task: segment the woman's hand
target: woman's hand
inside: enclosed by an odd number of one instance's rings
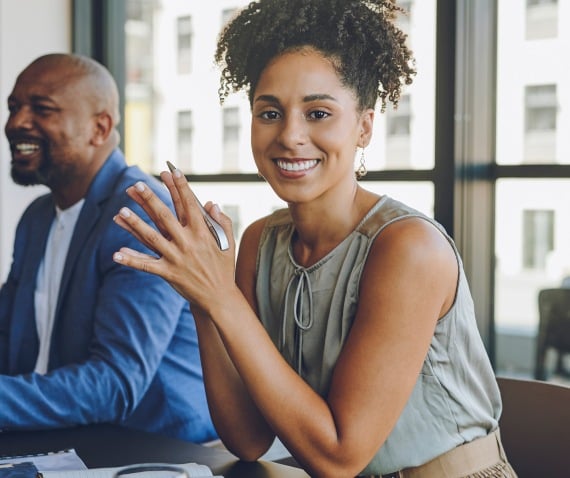
[[[129,248],[122,248],[112,257],[120,264],[163,277],[182,295],[188,300],[201,306],[207,312],[210,305],[219,302],[219,293],[235,287],[234,275],[235,261],[235,241],[233,237],[230,219],[219,211],[218,206],[208,202],[204,207],[208,212],[223,228],[229,240],[230,248],[225,251],[220,251],[205,222],[197,202],[184,176],[178,169],[172,173],[166,172],[161,173],[161,178],[170,192],[176,213],[177,219],[167,205],[144,183],[140,182],[127,189],[127,194],[144,209],[155,225],[156,229],[149,225],[128,208],[122,208],[113,220],[120,226],[131,233],[143,244],[156,253],[158,257],[136,251]]]

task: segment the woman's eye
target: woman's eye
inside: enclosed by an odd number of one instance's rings
[[[310,119],[319,120],[327,118],[330,114],[324,111],[320,110],[316,110],[311,112],[310,112],[308,116]]]
[[[265,111],[259,114],[259,117],[266,120],[274,120],[279,118],[280,116],[278,112],[274,110],[267,110],[269,111]]]
[[[269,110],[262,113],[261,112],[261,117],[265,119],[273,120],[279,118],[279,114],[277,111],[273,110]]]

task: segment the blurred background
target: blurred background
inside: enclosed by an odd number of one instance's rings
[[[563,287],[570,272],[570,67],[570,29],[570,2],[553,0],[404,0],[398,2],[408,13],[398,20],[416,57],[418,74],[413,84],[405,88],[399,107],[376,115],[374,138],[366,153],[368,173],[363,186],[403,201],[437,219],[454,238],[461,252],[474,297],[481,334],[498,375],[535,377],[540,320],[538,297],[542,289]],[[53,51],[74,51],[94,57],[109,67],[119,84],[123,100],[122,145],[129,162],[157,175],[168,159],[186,173],[191,184],[202,201],[215,200],[233,219],[237,240],[247,223],[284,205],[258,177],[250,151],[249,132],[250,110],[244,94],[231,95],[221,107],[218,98],[219,73],[212,62],[217,36],[224,24],[247,0],[210,0],[206,2],[179,0],[0,0],[0,92],[4,102],[19,71],[38,55]],[[8,144],[3,136],[0,145],[0,267],[3,281],[10,264],[14,228],[21,211],[42,188],[21,188],[10,183]],[[567,366],[553,371],[556,355],[550,348],[546,356],[549,380],[567,380]],[[4,125],[8,111],[3,107],[0,116]]]

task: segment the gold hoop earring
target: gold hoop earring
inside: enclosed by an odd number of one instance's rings
[[[365,162],[364,149],[362,147],[359,161],[359,165],[356,171],[355,170],[356,179],[358,180],[365,176],[367,174],[367,170]]]

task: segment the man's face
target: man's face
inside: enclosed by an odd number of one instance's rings
[[[89,98],[88,81],[66,66],[43,64],[31,64],[18,78],[13,90],[8,99],[9,116],[4,129],[10,144],[12,159],[11,176],[16,183],[23,185],[43,184],[53,189],[66,184],[82,173],[83,165],[88,164],[91,150],[90,141],[95,112]]]

